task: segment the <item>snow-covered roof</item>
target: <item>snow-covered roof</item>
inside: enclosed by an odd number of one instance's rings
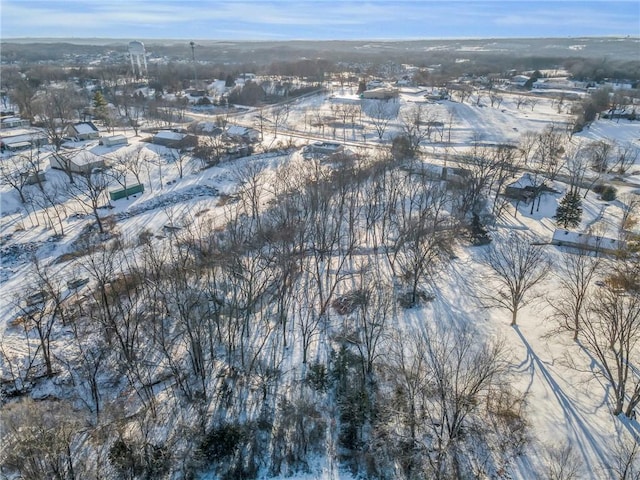
[[[34,128],[11,128],[13,129],[4,130],[0,132],[0,138],[6,141],[13,137],[24,136],[29,136],[33,137],[42,136],[45,134],[40,129]]]
[[[237,125],[232,125],[227,128],[226,132],[228,135],[237,136],[241,136],[251,134],[253,131],[253,129]]]
[[[90,123],[77,123],[79,124],[74,124],[73,127],[78,134],[88,134],[98,132],[97,128],[93,125]]]
[[[21,122],[22,122],[26,121],[21,118],[16,116],[12,116],[10,117],[5,117],[1,119],[0,120],[1,123],[3,124],[7,123],[6,124]]]
[[[614,251],[625,247],[625,243],[617,239],[583,233],[574,232],[563,229],[556,229],[553,234],[552,243],[576,246],[591,250],[608,251]]]
[[[519,179],[506,186],[509,188],[523,189],[528,188],[535,188],[540,184],[534,180],[536,179],[529,173],[524,173]]]
[[[97,155],[90,151],[86,150],[81,150],[79,153],[73,154],[68,155],[68,158],[76,165],[91,165],[104,162],[103,158],[101,156]]]
[[[160,130],[155,136],[155,138],[162,139],[170,140],[179,141],[185,138],[187,134],[184,134],[168,130]]]
[[[122,141],[127,140],[127,137],[123,135],[112,135],[114,136],[104,137],[103,140],[104,142],[104,140],[113,142],[116,141]]]

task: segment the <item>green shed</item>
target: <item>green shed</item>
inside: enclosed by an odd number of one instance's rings
[[[144,192],[144,184],[135,184],[125,189],[121,189],[109,192],[112,201],[128,197],[135,194]]]

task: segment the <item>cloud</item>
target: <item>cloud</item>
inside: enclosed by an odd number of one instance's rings
[[[543,29],[555,31],[557,35],[598,35],[612,33],[638,34],[638,7],[634,1],[541,1],[535,2],[495,0],[489,1],[450,0],[446,2],[427,1],[375,0],[340,1],[336,0],[295,1],[275,0],[252,1],[174,0],[47,0],[0,0],[3,36],[48,36],[69,37],[73,36],[195,38],[259,38],[409,38],[487,36],[534,36]]]

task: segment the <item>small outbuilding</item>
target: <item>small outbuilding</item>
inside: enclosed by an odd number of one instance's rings
[[[114,135],[116,136],[104,137],[101,138],[99,143],[107,147],[122,145],[128,145],[128,140],[126,136],[122,135]]]
[[[74,137],[81,141],[94,139],[98,139],[100,135],[97,127],[91,122],[82,122],[71,125],[70,130],[70,134]]]
[[[366,99],[372,99],[387,100],[392,98],[396,98],[399,94],[398,89],[392,88],[374,88],[376,89],[367,90],[361,93],[361,98]]]
[[[153,144],[164,146],[168,148],[183,148],[197,144],[197,138],[191,135],[170,130],[161,130],[153,136],[152,141]]]
[[[24,150],[48,144],[48,137],[42,130],[35,128],[23,128],[15,127],[10,129],[4,129],[0,130],[0,148],[2,151],[6,150],[14,152],[15,151]]]
[[[302,152],[303,158],[307,159],[330,156],[339,154],[344,152],[344,146],[338,143],[330,142],[316,142],[304,147]]]
[[[260,137],[260,135],[258,131],[254,129],[237,125],[230,125],[223,134],[231,140],[236,141],[247,143],[254,143],[258,141]]]
[[[524,173],[519,179],[509,184],[505,188],[504,195],[509,198],[515,199],[515,200],[528,202],[536,196],[536,192],[540,191],[543,182],[539,181],[530,173]]]
[[[104,158],[89,151],[84,150],[79,152],[62,153],[55,153],[50,156],[50,164],[52,168],[65,171],[69,171],[73,173],[84,174],[88,174],[97,168],[105,168],[105,163]]]

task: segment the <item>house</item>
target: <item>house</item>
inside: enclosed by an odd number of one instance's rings
[[[524,173],[519,179],[509,184],[505,187],[504,196],[520,201],[528,202],[535,197],[538,191],[543,188],[544,182],[538,179],[533,175],[529,173]]]
[[[52,168],[80,174],[88,174],[97,168],[105,168],[105,163],[104,158],[89,151],[83,150],[78,152],[71,152],[62,154],[58,153],[55,153],[50,156],[50,164]]]
[[[153,144],[160,145],[170,148],[182,148],[194,145],[197,140],[194,136],[184,133],[177,132],[170,130],[161,130],[153,136],[152,141]]]
[[[449,100],[450,96],[447,90],[443,88],[444,89],[432,89],[432,91],[431,92],[424,95],[424,98],[428,100],[434,101],[445,100]]]
[[[308,145],[304,147],[302,152],[303,158],[307,159],[323,157],[339,154],[344,152],[344,146],[340,144],[336,143],[328,142],[315,142],[315,143]]]
[[[13,116],[9,117],[3,117],[0,121],[0,129],[7,129],[25,127],[30,127],[30,122],[28,120]]]
[[[375,99],[386,100],[397,97],[399,93],[398,94],[398,89],[392,88],[376,88],[371,90],[367,90],[361,93],[360,97],[364,99]]]
[[[107,137],[102,137],[99,142],[102,145],[109,147],[120,145],[128,145],[128,138],[123,135],[117,135],[113,136]]]
[[[551,243],[558,246],[566,246],[586,250],[605,253],[615,253],[626,248],[626,242],[616,239],[585,233],[572,232],[564,229],[556,229],[553,234]]]
[[[254,143],[258,141],[260,137],[260,135],[258,131],[254,129],[237,125],[230,125],[225,132],[225,136],[232,140],[237,141],[248,143]]]
[[[530,77],[525,75],[514,75],[510,80],[511,84],[521,87],[524,87],[526,83],[530,80]]]
[[[74,137],[81,141],[85,140],[96,139],[100,138],[99,131],[97,127],[91,122],[80,122],[82,123],[77,123],[70,126],[70,134]]]
[[[42,130],[35,128],[12,128],[12,129],[0,131],[0,150],[16,151],[28,149],[48,144],[48,139],[46,135]]]

